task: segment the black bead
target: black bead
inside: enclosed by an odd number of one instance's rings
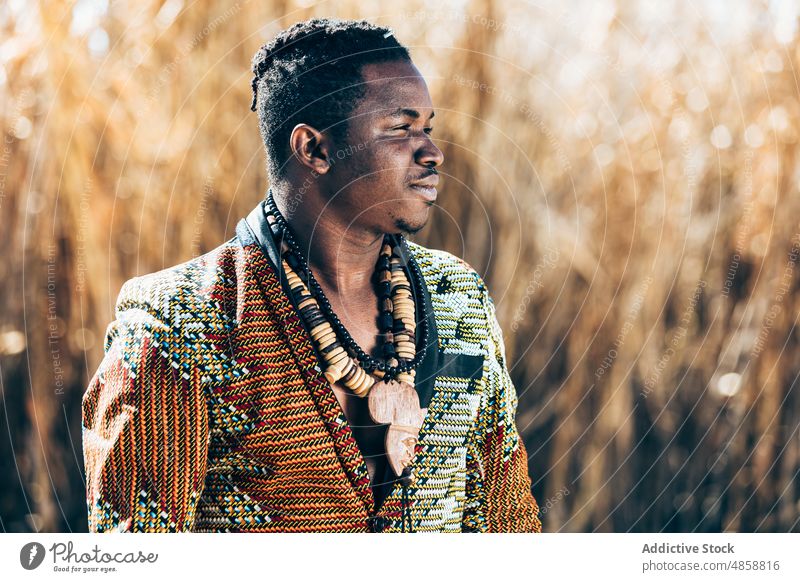
[[[318,312],[317,306],[312,305],[307,305],[299,311],[300,315],[310,324],[310,319],[314,313]]]
[[[387,313],[384,313],[379,316],[378,327],[379,325],[379,330],[383,332],[388,331],[392,328],[393,320],[391,314]]]
[[[341,345],[337,342],[339,341],[334,341],[334,342],[322,349],[322,353],[326,354],[329,353],[334,350],[341,347]]]
[[[324,315],[320,313],[317,313],[307,319],[307,323],[308,327],[313,329],[315,327],[326,321]]]
[[[289,265],[292,269],[296,271],[300,269],[300,265],[296,255],[295,255],[291,253],[286,255],[286,260]]]

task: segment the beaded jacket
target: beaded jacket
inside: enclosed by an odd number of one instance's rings
[[[396,482],[377,511],[366,464],[331,385],[326,380],[307,329],[297,312],[274,246],[264,249],[242,219],[233,238],[209,252],[177,266],[129,280],[122,286],[104,342],[105,355],[82,398],[82,427],[89,531],[94,532],[128,531],[135,532],[400,532],[402,515],[409,515],[416,532],[540,532],[539,508],[531,490],[526,450],[515,423],[517,393],[507,371],[502,333],[485,282],[466,262],[448,253],[400,239],[404,261],[415,261],[423,278],[417,315],[428,318],[429,333],[415,383],[422,408],[428,408],[410,464],[416,478],[403,497]]]

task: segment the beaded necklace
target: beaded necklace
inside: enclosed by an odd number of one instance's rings
[[[422,351],[417,354],[415,331],[415,305],[412,289],[397,248],[392,246],[393,238],[385,237],[376,267],[380,306],[379,329],[384,340],[382,347],[385,360],[376,360],[361,350],[333,312],[329,302],[304,260],[288,224],[278,210],[270,190],[266,206],[266,217],[280,250],[281,262],[300,315],[305,322],[324,367],[324,376],[332,385],[340,380],[359,397],[368,397],[369,414],[375,423],[389,424],[385,441],[387,458],[394,473],[400,477],[405,489],[414,479],[409,466],[427,409],[421,408],[414,384],[417,364],[421,361]],[[422,318],[420,325],[424,344],[427,335],[426,318]]]

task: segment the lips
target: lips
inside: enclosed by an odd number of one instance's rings
[[[413,182],[408,186],[413,190],[421,194],[426,198],[430,200],[435,200],[437,196],[437,191],[436,186],[439,180],[439,175],[433,175],[425,179]]]

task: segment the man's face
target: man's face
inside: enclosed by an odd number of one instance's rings
[[[433,107],[426,83],[417,68],[407,60],[363,66],[362,71],[366,92],[354,109],[348,121],[347,144],[337,144],[331,155],[333,165],[327,177],[332,211],[345,214],[352,222],[350,228],[366,229],[377,234],[390,233],[414,234],[425,226],[436,197],[437,167],[443,162],[443,153],[431,142]]]

